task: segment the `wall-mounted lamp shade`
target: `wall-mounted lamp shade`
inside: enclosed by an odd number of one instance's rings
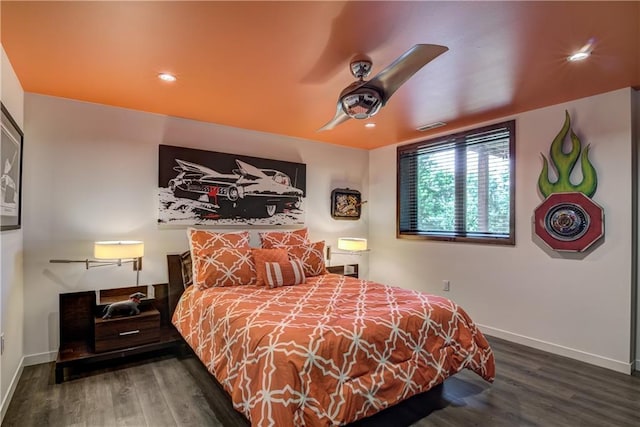
[[[338,249],[351,252],[359,252],[367,250],[367,239],[361,238],[338,238]]]
[[[122,259],[141,258],[144,254],[144,243],[141,241],[100,241],[94,243],[94,258],[99,259],[107,259],[109,260]]]

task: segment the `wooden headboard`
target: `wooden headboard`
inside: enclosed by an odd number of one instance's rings
[[[180,254],[167,254],[168,270],[168,300],[170,317],[172,316],[179,300],[185,289],[183,281],[182,266],[182,259]]]

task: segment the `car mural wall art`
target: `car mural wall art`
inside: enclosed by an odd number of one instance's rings
[[[304,202],[306,191],[306,164],[164,145],[159,145],[159,223],[189,225],[289,225],[304,224]]]
[[[534,211],[534,230],[536,235],[553,250],[571,252],[584,252],[604,236],[604,213],[602,208],[591,199],[597,189],[597,173],[589,159],[589,145],[582,150],[581,141],[572,130],[569,113],[565,110],[565,121],[562,128],[551,144],[549,158],[557,176],[554,182],[549,179],[549,162],[543,154],[543,167],[538,180],[538,189],[545,199]],[[576,185],[571,182],[570,177],[579,159],[582,175],[582,181]],[[562,150],[566,136],[570,134],[571,150],[566,153]]]

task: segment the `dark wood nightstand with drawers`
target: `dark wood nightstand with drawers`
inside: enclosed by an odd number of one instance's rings
[[[140,315],[121,317],[116,317],[109,319],[103,319],[99,314],[95,317],[94,330],[94,351],[97,353],[142,345],[159,341],[160,337],[160,314],[158,310],[153,307],[148,307],[141,311]]]
[[[158,284],[150,286],[131,287],[97,291],[88,291],[60,294],[60,346],[56,363],[56,384],[64,381],[64,369],[96,362],[112,360],[143,353],[165,350],[177,350],[183,346],[182,338],[171,323],[169,308],[167,284]],[[104,308],[107,304],[127,299],[128,295],[140,290],[148,296],[152,287],[155,297],[142,300],[139,306],[140,314],[131,316],[115,316],[109,319],[102,319]]]

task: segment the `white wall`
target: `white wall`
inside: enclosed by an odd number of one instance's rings
[[[624,89],[601,95],[523,113],[516,116],[516,247],[395,239],[396,205],[396,146],[389,146],[371,151],[369,169],[370,214],[370,279],[447,296],[458,302],[489,335],[493,335],[624,372],[630,372],[631,311],[632,235],[632,184],[631,89]],[[563,124],[565,108],[570,112],[573,129],[585,145],[591,144],[590,158],[598,173],[598,188],[593,199],[605,209],[605,241],[581,259],[544,251],[532,240],[532,217],[535,207],[543,201],[537,190],[537,180],[542,167],[541,153],[547,154],[551,143]],[[443,279],[451,280],[451,292],[443,292],[441,283]],[[448,129],[443,134],[458,130]]]
[[[0,358],[0,420],[3,418],[16,385],[22,369],[23,351],[23,264],[23,229],[4,231],[0,233],[0,330],[5,336],[5,351]],[[0,91],[0,99],[20,128],[24,131],[24,92],[4,50],[0,45],[1,62],[0,67],[1,76]]]
[[[167,280],[166,254],[188,249],[185,227],[158,226],[158,144],[165,144],[305,163],[307,167],[306,225],[313,240],[324,240],[335,246],[340,235],[366,236],[368,228],[366,213],[360,221],[335,221],[330,216],[330,191],[336,187],[348,187],[361,190],[366,201],[368,184],[368,155],[365,151],[129,110],[27,93],[25,98],[26,122],[29,143],[26,151],[24,217],[25,299],[28,303],[25,319],[25,354],[29,356],[26,363],[37,363],[54,358],[58,345],[58,293],[125,286],[135,283],[135,274],[130,267],[106,267],[87,270],[80,264],[50,264],[48,260],[57,258],[84,259],[92,256],[92,242],[101,239],[142,239],[145,243],[144,268],[141,272],[141,283],[161,283]],[[255,230],[253,244],[258,243]]]

